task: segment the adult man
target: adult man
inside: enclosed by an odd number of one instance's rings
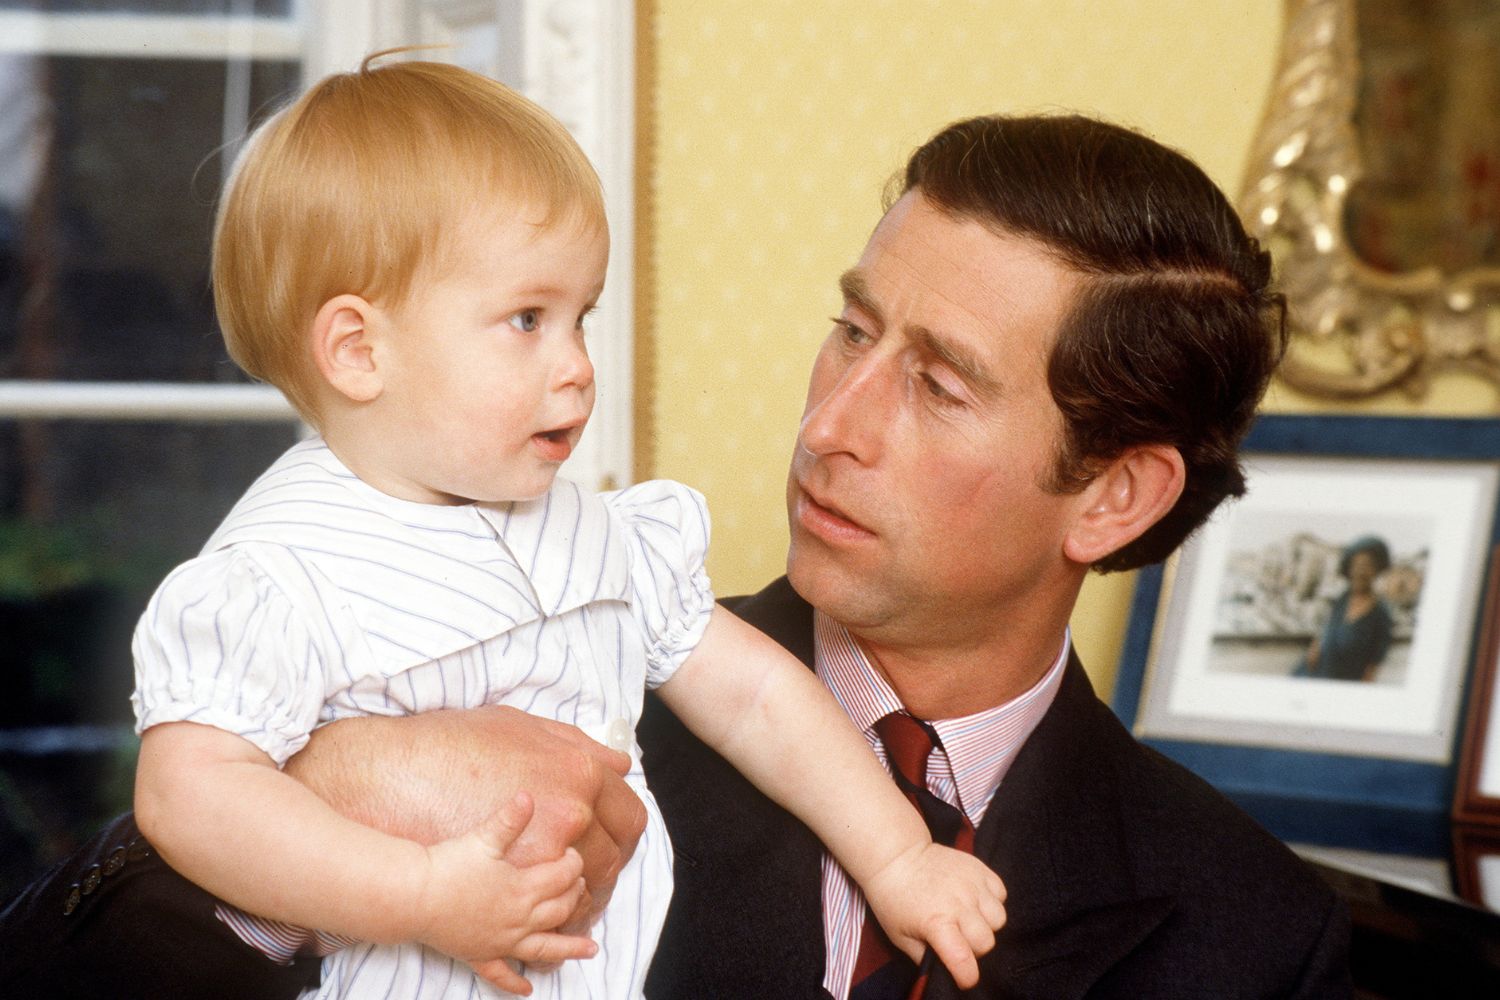
[[[1346,918],[1331,896],[1278,844],[1196,779],[1133,741],[1094,695],[1064,636],[1085,570],[1128,568],[1164,558],[1225,497],[1244,489],[1234,452],[1284,345],[1284,308],[1267,287],[1270,266],[1206,176],[1178,154],[1123,129],[1080,118],[984,118],[951,125],[912,156],[896,199],[842,283],[845,306],[816,361],[787,490],[792,539],[787,576],[736,609],[817,668],[860,726],[896,708],[933,722],[943,744],[929,760],[928,783],[974,821],[974,849],[1007,880],[1009,919],[972,995],[990,997],[1322,997],[1347,995]],[[647,992],[660,997],[859,997],[859,905],[805,829],[755,794],[664,713],[649,711],[641,727],[647,767],[678,853],[676,894]],[[957,995],[939,971],[924,996]]]
[[[1346,919],[1333,897],[1283,848],[1195,778],[1136,744],[1095,697],[1069,645],[1066,626],[1086,570],[1126,568],[1163,558],[1225,497],[1243,489],[1234,454],[1284,344],[1284,314],[1268,287],[1269,261],[1248,238],[1219,191],[1186,159],[1134,133],[1082,118],[985,118],[951,125],[913,156],[897,197],[842,284],[845,306],[815,365],[787,491],[792,534],[787,576],[736,608],[815,668],[871,737],[891,710],[929,722],[925,784],[969,821],[973,849],[1008,882],[1008,917],[973,997],[1318,997],[1346,995]],[[653,999],[861,997],[883,969],[857,895],[806,830],[766,800],[655,705],[640,726],[645,763],[677,849],[677,892],[647,989]],[[420,836],[474,825],[512,785],[486,780],[528,743],[523,719],[438,713],[409,720],[338,723],[315,740],[298,774],[353,815]],[[586,822],[607,885],[612,843],[628,851],[631,824],[613,818],[608,836]],[[610,772],[594,766],[573,805],[588,806]],[[530,757],[524,787],[549,787],[548,761]],[[407,727],[412,752],[390,765],[400,737],[371,727]],[[956,996],[952,982],[935,970],[924,996]],[[451,811],[423,830],[411,820],[434,804]],[[884,983],[901,996],[916,969],[898,969]]]

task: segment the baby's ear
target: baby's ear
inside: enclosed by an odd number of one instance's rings
[[[375,333],[370,322],[375,318],[375,308],[366,300],[353,294],[341,294],[331,299],[320,308],[312,323],[312,347],[315,362],[326,383],[338,393],[354,402],[369,402],[378,397],[383,389],[383,380],[376,363]]]

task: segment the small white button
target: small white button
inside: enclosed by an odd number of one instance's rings
[[[608,725],[606,735],[606,744],[612,749],[622,752],[629,753],[633,745],[633,728],[627,720],[622,718],[617,718]]]

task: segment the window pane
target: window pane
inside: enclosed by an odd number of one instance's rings
[[[195,554],[247,485],[298,437],[293,423],[241,424],[29,421],[0,421],[0,635],[5,637],[6,697],[0,700],[0,859],[0,902],[105,818],[128,807],[133,761],[130,636],[151,592],[172,567]]]
[[[207,60],[0,56],[0,379],[226,382],[245,379],[228,360],[214,324],[207,276],[212,214],[224,161],[213,152],[223,144],[227,65]],[[246,109],[253,115],[295,90],[299,76],[296,62],[253,61]]]
[[[19,10],[61,14],[96,13],[127,13],[161,15],[251,15],[267,17],[285,17],[290,13],[291,0],[0,0],[0,10]]]

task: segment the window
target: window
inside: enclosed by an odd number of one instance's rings
[[[600,408],[567,474],[593,487],[628,481],[630,470],[630,4],[619,2],[544,9],[515,0],[479,5],[441,0],[0,0],[0,637],[9,692],[0,702],[0,901],[104,819],[128,807],[136,742],[131,733],[129,635],[152,590],[170,568],[196,552],[241,491],[304,430],[275,389],[251,383],[228,359],[214,321],[207,272],[212,213],[221,178],[241,136],[309,79],[352,66],[373,49],[421,40],[452,43],[436,53],[521,87],[560,115],[601,169],[615,234],[609,285],[591,339],[600,381]]]

